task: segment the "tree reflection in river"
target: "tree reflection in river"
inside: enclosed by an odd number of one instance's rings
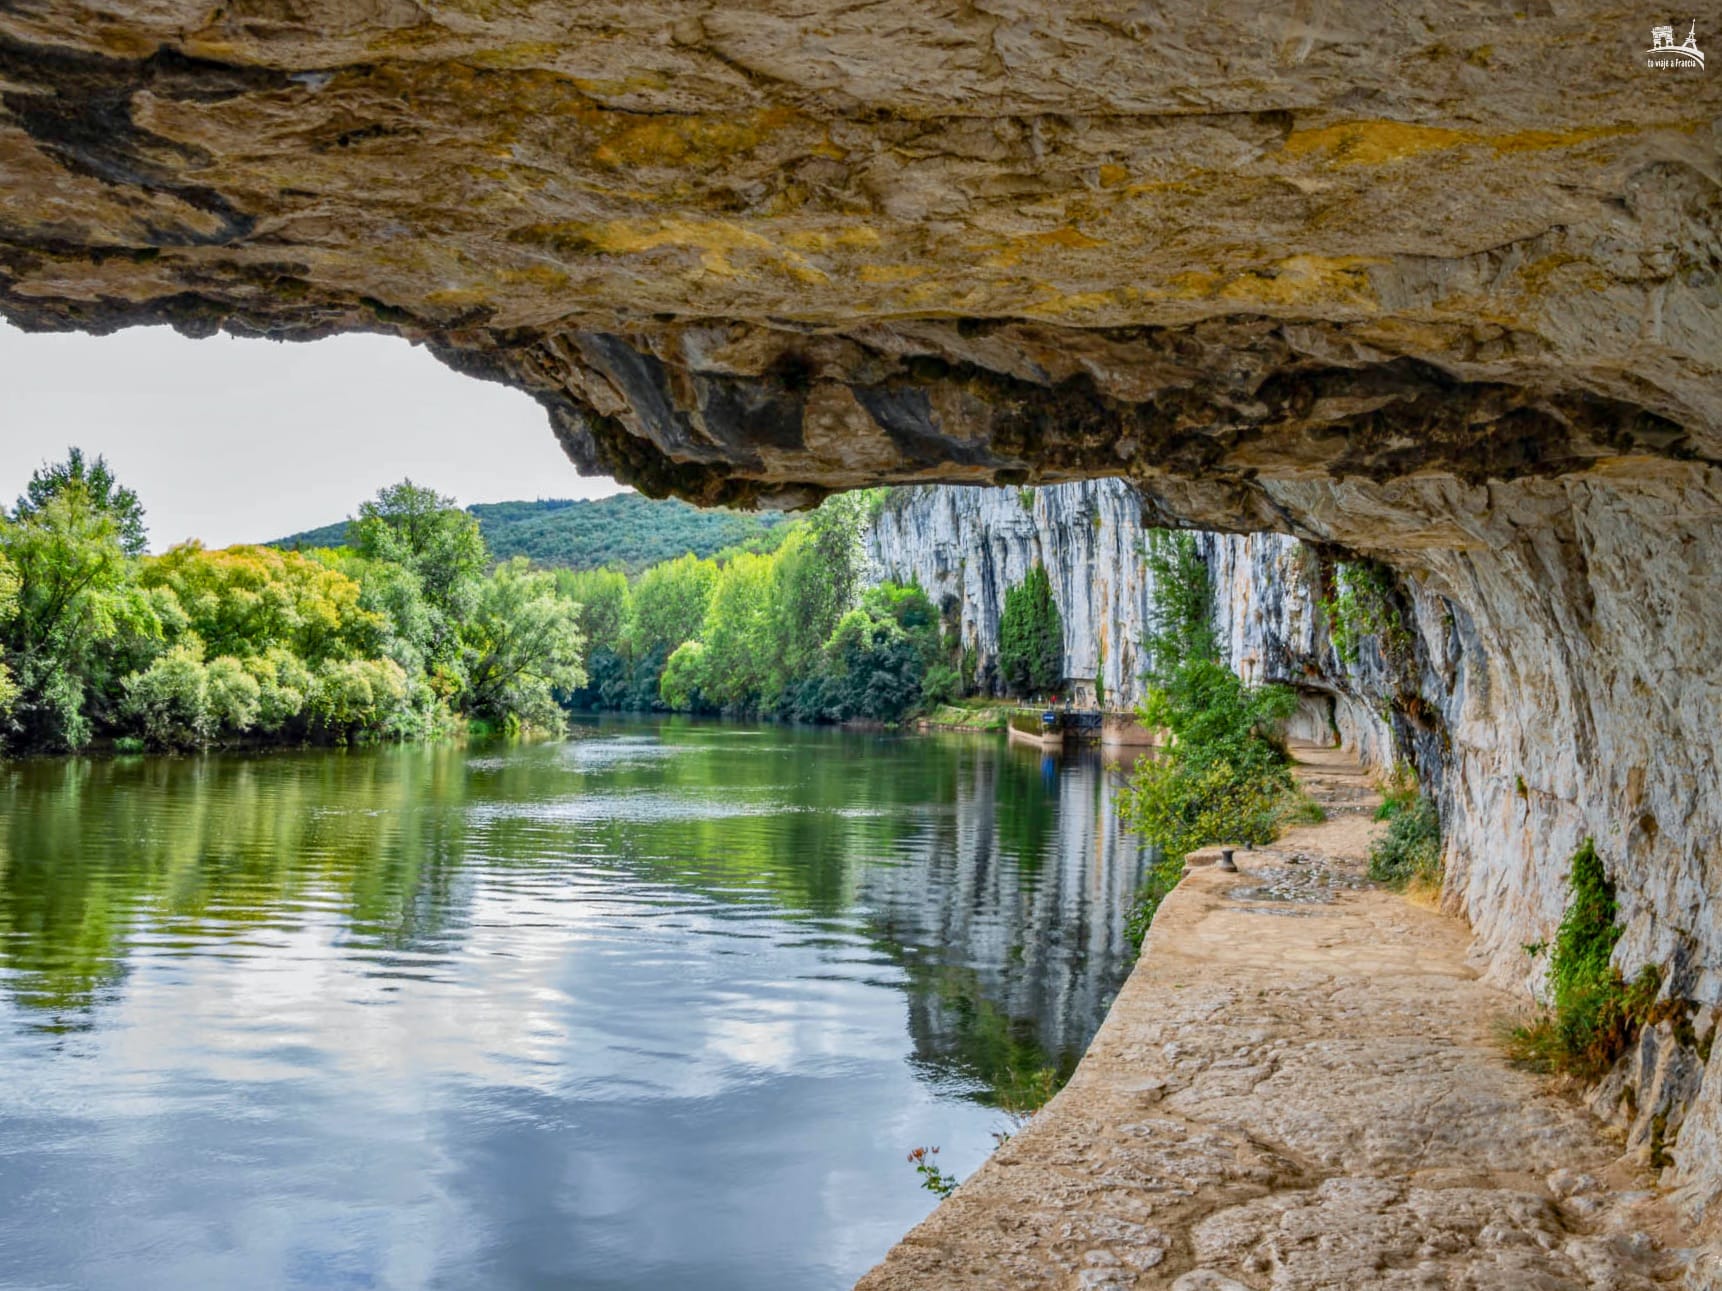
[[[1054,766],[985,738],[878,736],[713,724],[613,722],[558,744],[223,757],[25,762],[0,769],[0,1048],[0,1241],[18,1252],[23,1276],[132,1287],[141,1250],[182,1251],[154,1262],[162,1286],[218,1282],[238,1266],[272,1268],[256,1285],[422,1285],[398,1269],[416,1258],[451,1283],[659,1286],[692,1259],[704,1286],[843,1286],[926,1208],[901,1160],[915,1141],[944,1141],[946,1162],[966,1173],[986,1150],[994,1085],[1046,1065],[1072,1068],[1129,965],[1121,921],[1144,860],[1117,829],[1108,775],[1093,756]],[[359,1217],[330,1231],[327,1207]],[[122,1224],[103,1206],[130,1197]]]

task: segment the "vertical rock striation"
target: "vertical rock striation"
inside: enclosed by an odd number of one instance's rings
[[[1663,973],[1666,1014],[1593,1095],[1595,1109],[1625,1130],[1629,1149],[1664,1169],[1695,1214],[1705,1216],[1722,1190],[1722,1061],[1708,1062],[1722,988],[1722,801],[1716,793],[1722,745],[1722,642],[1704,628],[1722,593],[1722,573],[1708,557],[1722,547],[1722,472],[1701,469],[1635,485],[1568,479],[1466,487],[1447,482],[1420,486],[1416,506],[1440,518],[1388,586],[1392,641],[1368,636],[1342,659],[1323,602],[1332,595],[1338,547],[1275,534],[1201,535],[1216,590],[1216,627],[1228,657],[1246,679],[1292,684],[1304,697],[1296,735],[1343,740],[1379,769],[1408,760],[1441,806],[1446,842],[1446,903],[1471,923],[1478,966],[1498,985],[1535,991],[1543,965],[1523,948],[1550,940],[1567,904],[1568,859],[1586,837],[1594,838],[1618,887],[1623,934],[1615,958],[1627,976],[1650,964]],[[1145,528],[1134,489],[1115,481],[1035,489],[926,488],[892,499],[866,538],[876,577],[915,578],[959,615],[963,637],[986,660],[996,655],[1002,594],[1037,560],[1045,564],[1065,619],[1067,672],[1081,677],[1103,657],[1107,697],[1121,706],[1139,699],[1140,641],[1153,588],[1140,554]],[[1342,489],[1334,509],[1351,534],[1391,503],[1378,485]],[[1315,487],[1301,502],[1320,517]]]
[[[1045,565],[1063,621],[1066,678],[1098,679],[1106,707],[1127,710],[1141,698],[1142,640],[1151,585],[1141,555],[1144,529],[1140,496],[1122,480],[1098,480],[1033,489],[928,486],[893,490],[864,538],[872,581],[918,582],[975,654],[983,686],[990,686],[995,678],[1004,595],[1036,565]]]

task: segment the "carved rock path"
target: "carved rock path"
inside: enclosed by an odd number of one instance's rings
[[[1519,1003],[1477,979],[1462,923],[1366,882],[1365,863],[1377,800],[1359,767],[1339,751],[1299,747],[1300,774],[1330,815],[1324,824],[1290,830],[1272,849],[1237,853],[1238,874],[1194,867],[1160,909],[1141,959],[1069,1086],[858,1285],[861,1291],[968,1288],[1169,1288],[1173,1291],[1302,1291],[1315,1288],[1495,1291],[1614,1291],[1718,1285],[1712,1256],[1691,1248],[1666,1203],[1580,1106],[1503,1058],[1497,1030]]]

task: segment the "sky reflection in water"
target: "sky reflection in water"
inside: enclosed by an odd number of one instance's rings
[[[749,1288],[845,1288],[932,1206],[903,1157],[913,1145],[940,1143],[945,1167],[967,1175],[991,1148],[991,1088],[1011,1072],[1076,1062],[1125,972],[1121,913],[1143,865],[1138,848],[1120,841],[1106,773],[1092,757],[1053,767],[988,739],[887,737],[718,725],[605,723],[561,744],[0,766],[0,1286],[104,1288]]]

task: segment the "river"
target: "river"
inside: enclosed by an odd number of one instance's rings
[[[904,1158],[912,1147],[938,1144],[944,1169],[968,1175],[1007,1125],[995,1094],[1044,1066],[1072,1068],[1129,968],[1121,922],[1146,858],[1117,827],[1108,773],[1093,754],[1049,762],[990,737],[877,735],[712,723],[612,721],[581,727],[565,742],[169,758],[78,759],[0,764],[0,1288],[211,1288],[697,1288],[802,1291],[847,1287],[935,1204]]]

